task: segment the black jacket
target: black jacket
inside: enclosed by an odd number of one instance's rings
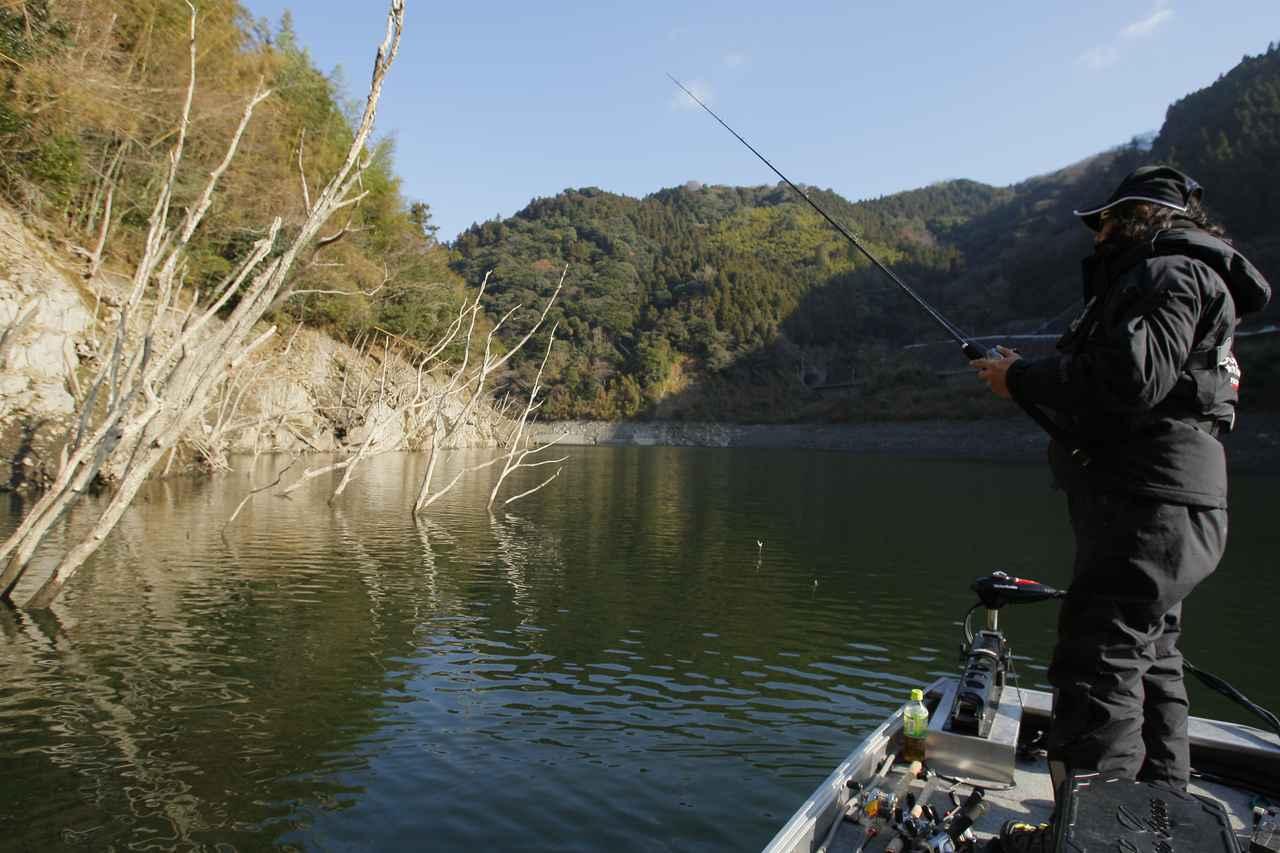
[[[1233,425],[1239,375],[1229,344],[1239,316],[1262,309],[1271,295],[1268,283],[1244,256],[1222,241],[1196,228],[1176,228],[1121,252],[1085,260],[1085,310],[1058,344],[1059,356],[1013,363],[1008,374],[1009,391],[1018,401],[1051,408],[1062,427],[1088,450],[1093,462],[1082,469],[1057,442],[1051,442],[1050,458],[1058,484],[1069,490],[1083,484],[1184,504],[1225,507],[1227,491],[1225,454],[1214,434]]]

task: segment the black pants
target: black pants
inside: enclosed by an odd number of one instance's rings
[[[1182,600],[1216,568],[1226,543],[1227,510],[1186,506],[1136,496],[1092,492],[1082,487],[1067,494],[1076,547],[1073,581],[1059,613],[1058,639],[1047,678],[1055,689],[1054,719],[1049,736],[1049,760],[1065,763],[1068,772],[1092,769],[1185,788],[1189,776],[1188,705],[1177,642],[1180,633]]]

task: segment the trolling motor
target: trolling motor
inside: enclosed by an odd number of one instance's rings
[[[974,581],[971,587],[980,600],[965,616],[966,645],[961,648],[965,666],[950,716],[950,731],[986,738],[989,734],[1006,680],[1010,652],[1006,638],[999,629],[998,612],[1004,605],[1030,603],[1064,597],[1066,593],[1033,580],[1012,577],[1000,570]],[[979,607],[985,608],[985,628],[975,634],[970,627],[970,616]]]

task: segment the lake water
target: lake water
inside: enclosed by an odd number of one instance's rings
[[[263,492],[229,527],[225,522],[251,485],[271,482],[276,459],[219,479],[153,484],[50,613],[0,612],[0,847],[16,849],[221,850],[757,850],[857,741],[916,686],[953,671],[970,581],[994,568],[1062,584],[1069,574],[1070,544],[1063,503],[1042,466],[912,460],[802,451],[583,447],[551,486],[491,517],[484,509],[489,477],[479,473],[417,525],[409,514],[424,460],[411,454],[376,457],[332,508],[325,477],[287,499]],[[1228,559],[1188,603],[1184,652],[1267,706],[1280,706],[1272,640],[1280,530],[1274,519],[1276,477],[1235,475]],[[1052,603],[1005,612],[1024,685],[1041,685],[1053,631]],[[1194,713],[1246,721],[1235,708],[1193,684]]]

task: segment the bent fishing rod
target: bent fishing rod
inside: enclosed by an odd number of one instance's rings
[[[788,178],[754,147],[731,127],[705,103],[676,78],[668,73],[669,79],[745,146],[824,219],[853,245],[878,269],[883,273],[918,305],[952,338],[960,344],[966,356],[972,359],[988,357],[1000,358],[997,351],[984,349],[967,339],[957,328],[887,266],[871,253],[858,238],[810,198],[808,194]]]
[[[667,73],[668,78],[758,158],[824,219],[862,253],[866,258],[914,301],[952,338],[960,345],[965,356],[970,360],[986,358],[999,359],[1003,356],[996,348],[985,349],[967,338],[958,329],[887,266],[876,257],[847,229],[810,198],[808,194],[788,178],[753,146],[673,75]],[[1083,467],[1089,464],[1090,456],[1075,437],[1068,434],[1037,406],[1015,399],[1016,404],[1052,438],[1068,450],[1071,457]]]

